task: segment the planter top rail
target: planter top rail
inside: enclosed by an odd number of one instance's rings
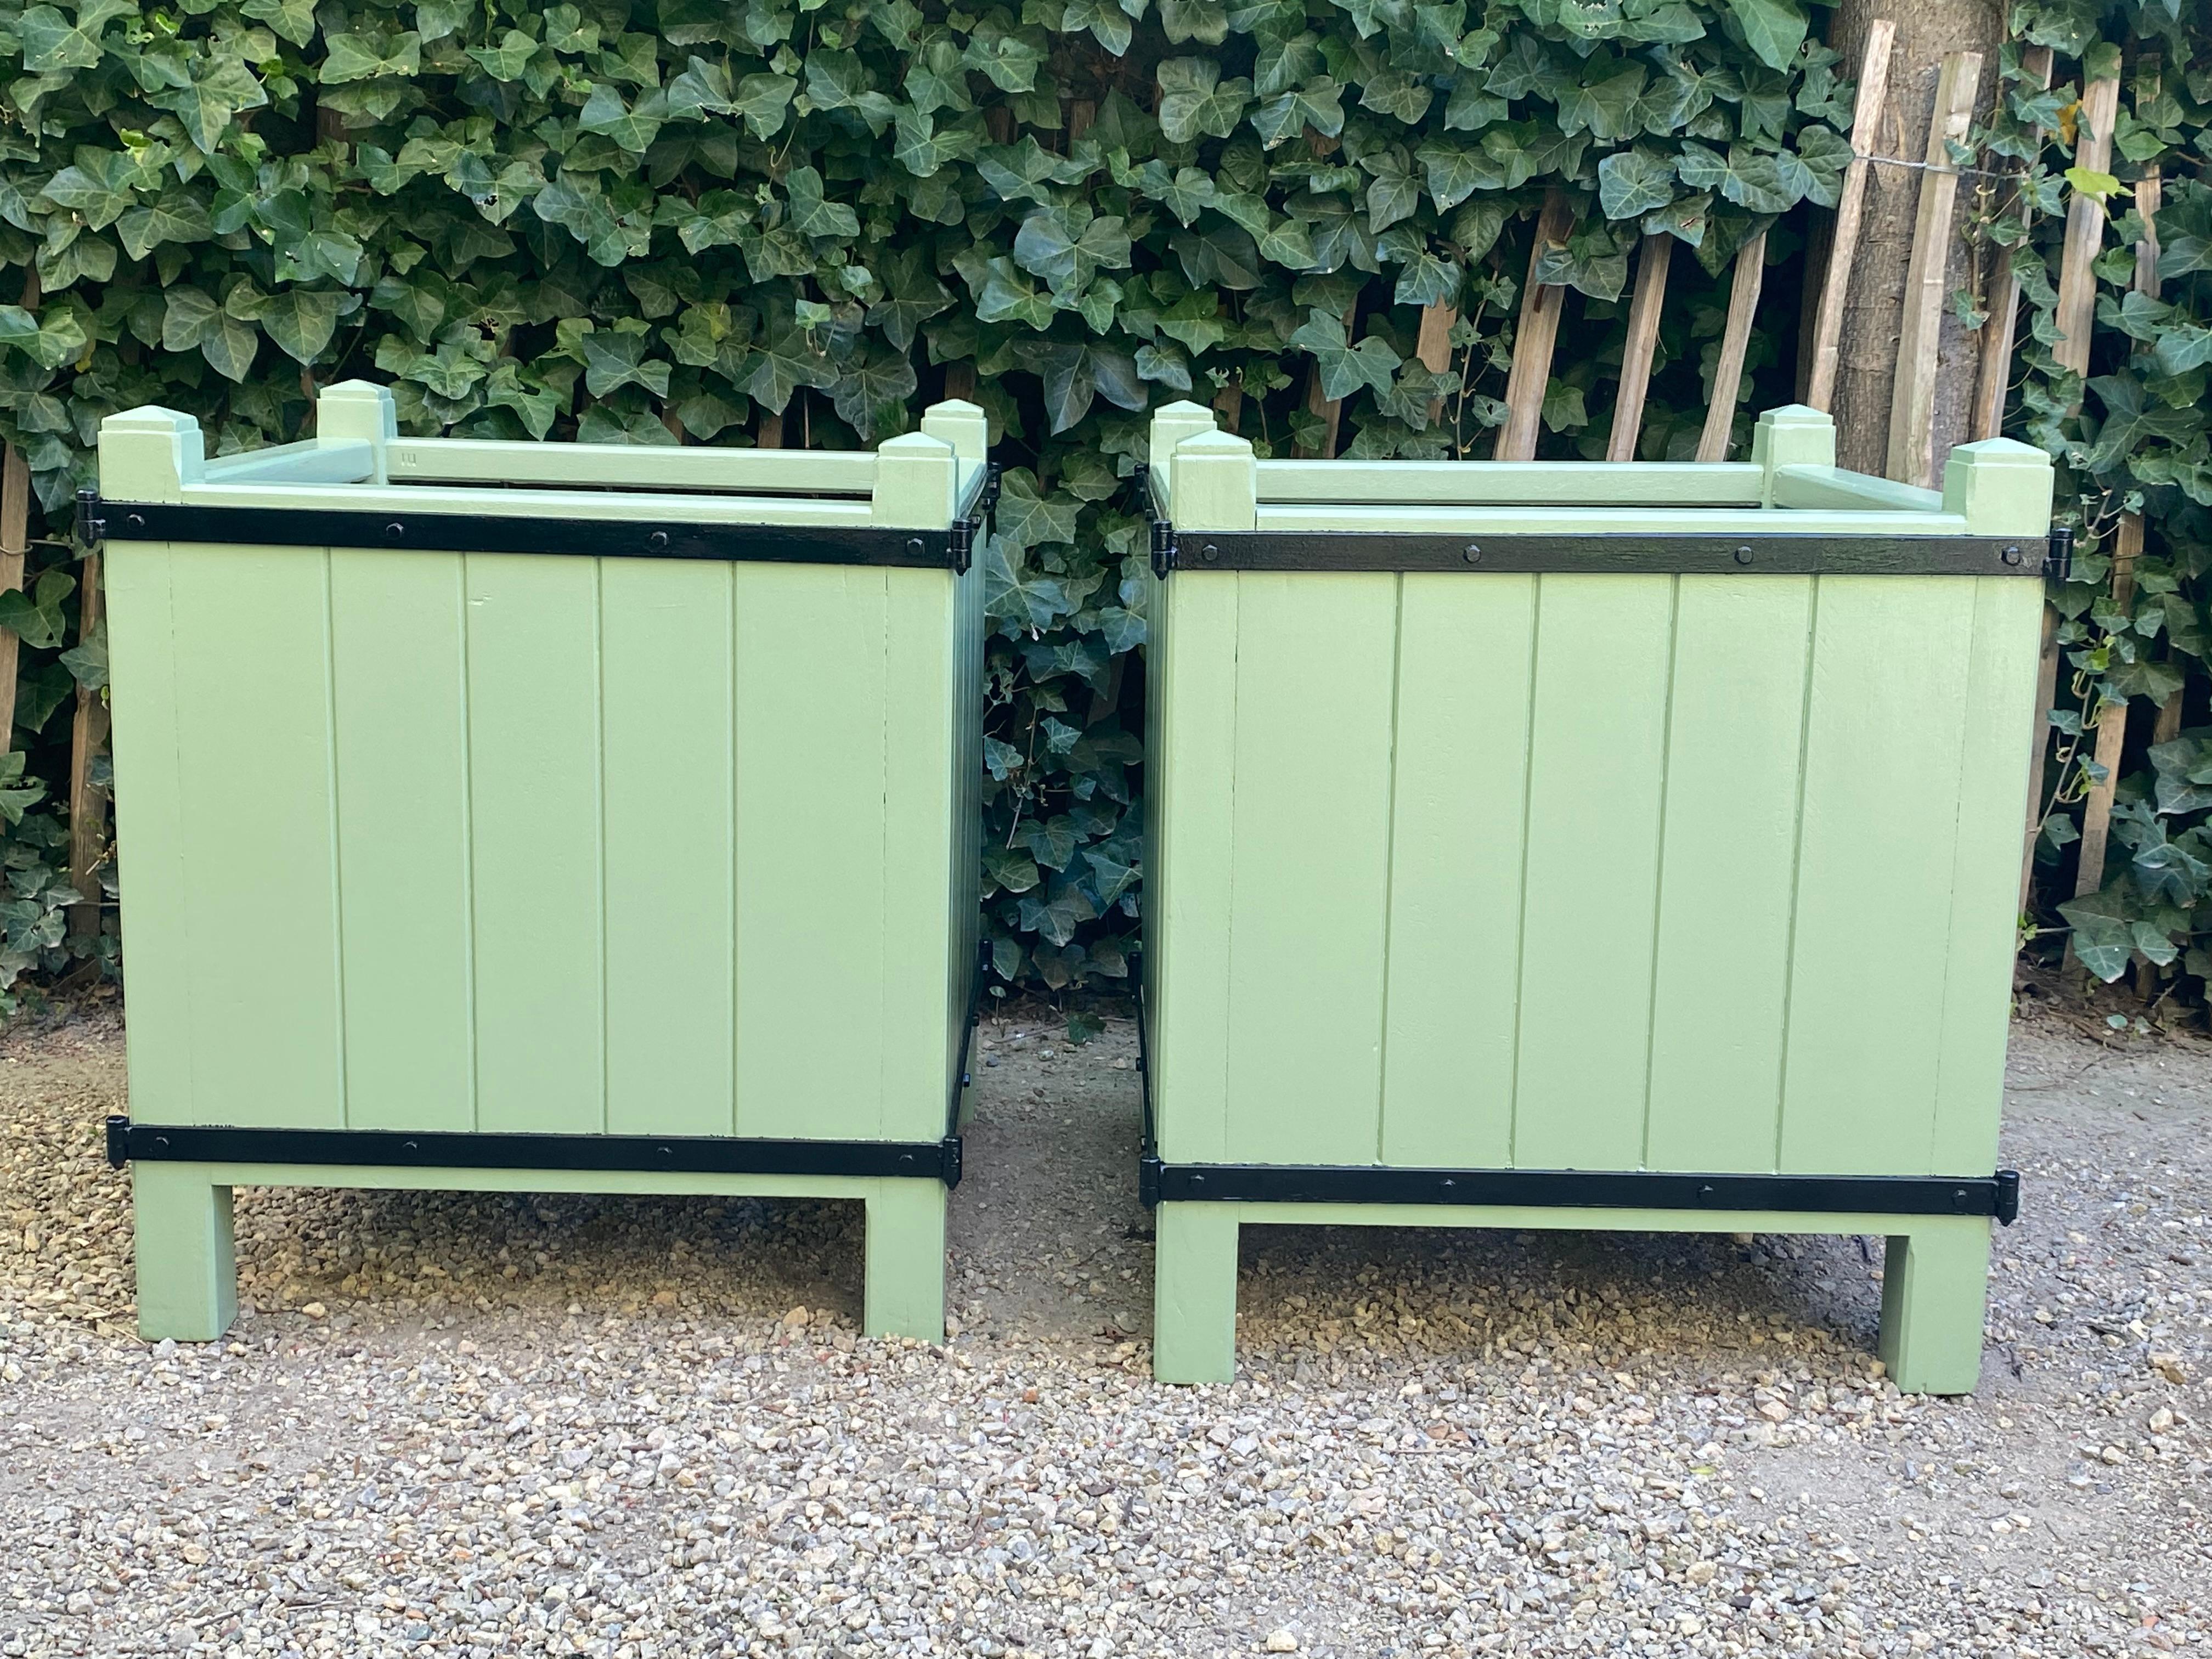
[[[993,500],[986,416],[976,405],[955,400],[932,406],[917,430],[862,453],[400,437],[389,389],[357,380],[325,387],[319,398],[314,439],[210,459],[193,417],[153,405],[106,417],[100,429],[100,489],[82,498],[86,539],[683,558],[967,568]]]
[[[2069,537],[2051,528],[2052,474],[2046,453],[2004,438],[1959,446],[1952,452],[1940,493],[1837,468],[1831,417],[1800,404],[1770,410],[1758,421],[1747,463],[1258,460],[1249,441],[1217,430],[1211,409],[1181,402],[1155,412],[1146,479],[1156,570],[1499,572],[1689,574],[2041,575],[2063,572]]]

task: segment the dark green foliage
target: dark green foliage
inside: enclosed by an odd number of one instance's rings
[[[988,908],[999,972],[1054,986],[1126,973],[1140,886],[1142,532],[1125,498],[1151,406],[1179,396],[1216,401],[1269,453],[1319,437],[1305,377],[1344,402],[1340,442],[1355,455],[1486,453],[1536,207],[1549,187],[1570,193],[1579,228],[1541,274],[1579,291],[1546,412],[1549,452],[1601,454],[1631,252],[1646,230],[1689,242],[1653,398],[1645,453],[1689,453],[1721,319],[1709,282],[1747,236],[1803,201],[1833,201],[1850,92],[1799,0],[1037,0],[963,10],[908,1],[538,0],[65,0],[0,8],[0,49],[17,62],[0,148],[0,264],[38,268],[36,302],[0,310],[0,432],[27,454],[49,526],[61,531],[102,415],[148,401],[195,412],[220,451],[302,436],[316,384],[366,374],[392,382],[407,431],[607,441],[861,446],[897,433],[948,389],[985,404],[1008,471],[990,580]],[[37,587],[4,616],[28,646],[18,748],[54,777],[59,701],[41,695],[63,626]],[[1420,306],[1458,306],[1450,365],[1434,374],[1414,358]],[[1789,393],[1763,329],[1746,413]]]
[[[2212,192],[2201,176],[2212,140],[2212,20],[2202,8],[2135,0],[2115,5],[2063,0],[2019,7],[2014,22],[2022,39],[2060,52],[2054,89],[2046,92],[2020,74],[2016,52],[2006,50],[2001,106],[1986,146],[2027,172],[1980,228],[1987,258],[2011,260],[2027,298],[2015,427],[2060,459],[2059,509],[2080,528],[2074,580],[2055,592],[2061,620],[2057,754],[2043,781],[2035,919],[2062,931],[2080,961],[2106,981],[2142,963],[2149,979],[2212,976],[2212,708],[2207,703],[2212,563],[2212,422],[2205,401],[2212,361]],[[2087,78],[2118,70],[2123,88],[2109,177],[2073,173],[2070,185],[2105,191],[2112,224],[2095,266],[2097,325],[2088,376],[2062,368],[2054,354],[2063,222],[2078,135],[2075,100]],[[2128,730],[2102,890],[2075,900],[2081,801],[2102,774],[2092,758],[2100,711],[2114,702],[2128,708]],[[2135,198],[2147,171],[2161,172],[2157,297],[2135,291],[2137,251],[2148,228]],[[2112,558],[2124,512],[2142,514],[2145,541],[2124,605],[2115,599]],[[2158,714],[2175,698],[2172,738],[2157,742]]]

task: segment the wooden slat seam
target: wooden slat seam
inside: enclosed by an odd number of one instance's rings
[[[1792,830],[1789,911],[1785,929],[1780,1030],[1777,1057],[1772,1170],[1783,1170],[1790,1105],[1789,1053],[1793,1023],[1795,975],[1797,961],[1796,928],[1801,908],[1807,787],[1810,773],[1812,717],[1820,641],[1820,607],[1822,583],[1818,576],[1812,579],[1807,609],[1794,819]]]
[[[1661,720],[1661,750],[1655,832],[1654,864],[1651,900],[1652,923],[1649,975],[1644,1008],[1645,1036],[1639,1168],[1650,1168],[1653,1067],[1658,1013],[1661,949],[1664,916],[1668,811],[1672,767],[1675,690],[1681,622],[1681,577],[1678,574],[1668,578],[1668,641]]]

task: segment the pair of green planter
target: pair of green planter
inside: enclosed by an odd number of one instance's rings
[[[1882,1348],[1904,1387],[1958,1392],[1974,1382],[1990,1218],[2009,1217],[2014,1184],[1992,1167],[2051,482],[2041,453],[2000,441],[1954,451],[1942,495],[1837,471],[1826,416],[1775,410],[1741,465],[1265,462],[1187,403],[1153,422],[1143,1189],[1159,1209],[1156,1370],[1179,1382],[1231,1376],[1237,1229],[1247,1220],[1870,1232],[1890,1237]],[[865,1202],[867,1330],[941,1338],[945,1191],[958,1177],[965,1047],[976,994],[982,544],[991,501],[983,412],[953,402],[871,454],[400,439],[385,391],[355,381],[324,392],[313,441],[210,461],[189,417],[141,409],[104,423],[101,462],[119,819],[131,851],[124,910],[132,1109],[109,1140],[133,1175],[143,1331],[212,1339],[233,1316],[230,1190],[254,1184],[819,1196]]]

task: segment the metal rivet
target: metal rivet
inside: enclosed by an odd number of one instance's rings
[[[386,524],[384,533],[387,541],[396,541],[401,539],[406,532],[403,522],[395,520]]]
[[[1201,550],[1203,558],[1208,561],[1218,560],[1219,550],[1216,544],[1207,544],[1203,546]]]
[[[1734,556],[1735,562],[1740,565],[1749,565],[1753,561],[1753,550],[1748,546],[1740,546],[1735,550]]]
[[[1470,563],[1479,563],[1482,556],[1481,548],[1476,544],[1468,544],[1463,550],[1462,557],[1465,562]]]
[[[155,1141],[157,1147],[164,1151],[169,1150],[172,1144],[170,1139],[166,1136],[155,1136]]]
[[[1188,1185],[1194,1191],[1204,1189],[1206,1184],[1206,1177],[1201,1174],[1193,1174],[1188,1178]]]
[[[420,1149],[419,1145],[416,1141],[410,1139],[403,1143],[403,1151],[411,1154],[419,1152]]]
[[[2002,551],[2002,556],[2003,562],[2009,566],[2019,566],[2022,562],[2022,551],[2017,545],[2006,547]]]
[[[126,515],[126,523],[132,530],[142,530],[145,528],[146,520],[143,514],[132,513]]]
[[[672,1148],[667,1146],[662,1146],[657,1148],[659,1156],[665,1158],[673,1157]]]
[[[1444,1191],[1450,1191],[1455,1188],[1456,1183],[1454,1178],[1447,1176],[1441,1178],[1438,1183],[1439,1189]]]
[[[670,544],[670,536],[665,531],[654,531],[647,537],[647,544],[650,549],[655,550],[665,550]]]
[[[1708,1183],[1698,1188],[1697,1196],[1700,1205],[1711,1205],[1717,1195],[1716,1188]]]
[[[906,544],[906,552],[911,556],[919,556],[926,553],[925,543],[917,537],[908,540]]]

